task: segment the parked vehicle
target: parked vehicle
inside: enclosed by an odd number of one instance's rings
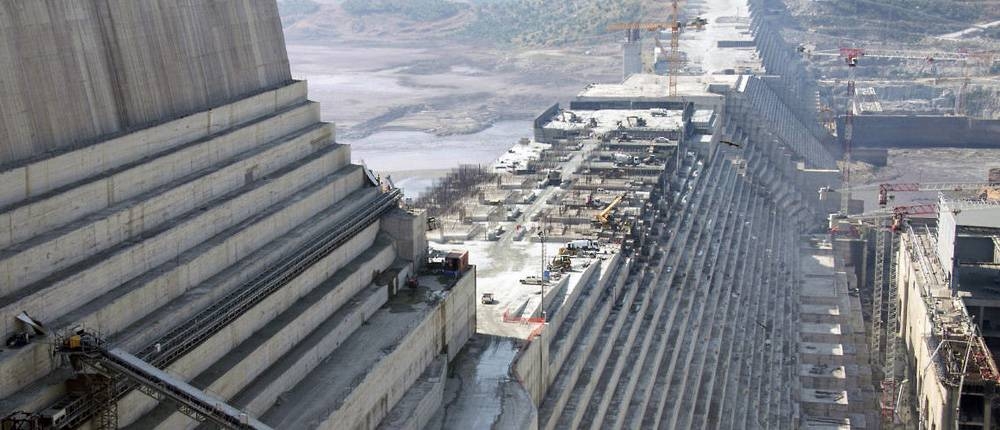
[[[530,285],[540,285],[544,283],[544,279],[538,276],[527,276],[529,277],[522,278],[520,281],[521,284]]]

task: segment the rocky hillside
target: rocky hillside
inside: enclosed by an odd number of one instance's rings
[[[311,39],[333,37],[351,39],[370,39],[374,37],[391,37],[402,40],[444,40],[530,47],[545,47],[562,46],[606,36],[606,25],[615,22],[662,16],[662,6],[651,6],[657,2],[646,0],[572,0],[555,2],[538,0],[278,0],[288,37],[295,39]]]

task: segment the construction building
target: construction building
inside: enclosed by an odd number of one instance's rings
[[[434,386],[474,329],[475,269],[466,265],[444,277],[426,271],[425,214],[399,209],[400,192],[365,167],[350,164],[350,147],[336,142],[333,125],[320,120],[320,105],[308,99],[307,82],[292,80],[275,2],[164,2],[149,0],[118,2],[48,0],[0,4],[0,99],[0,312],[0,406],[5,428],[192,428],[205,421],[231,428],[368,428],[388,419],[406,427],[433,398]]]
[[[1000,311],[997,293],[1000,265],[997,252],[1000,241],[1000,203],[981,203],[984,207],[973,207],[961,200],[942,199],[936,221],[914,219],[899,231],[896,261],[898,274],[896,278],[899,301],[899,334],[906,352],[903,379],[899,399],[908,403],[898,406],[909,424],[931,429],[958,428],[966,429],[995,428],[1000,407],[997,403],[997,388],[1000,378],[995,359],[1000,347],[993,321]]]

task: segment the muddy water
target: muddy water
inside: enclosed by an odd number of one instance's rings
[[[532,136],[532,121],[502,121],[478,133],[440,137],[429,133],[414,131],[384,131],[356,140],[342,140],[342,143],[352,144],[352,158],[355,163],[365,162],[370,168],[391,174],[395,183],[402,188],[408,197],[415,197],[432,185],[434,180],[444,175],[448,170],[463,164],[490,164],[520,139]]]

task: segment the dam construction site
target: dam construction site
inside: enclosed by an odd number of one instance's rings
[[[923,51],[860,42],[817,20],[836,5],[804,5],[796,0],[709,0],[666,3],[665,16],[611,24],[606,29],[620,37],[622,79],[588,84],[540,112],[521,138],[492,163],[454,168],[420,195],[409,195],[375,166],[356,163],[302,80],[293,78],[276,1],[0,1],[0,290],[0,430],[111,429],[1000,429],[1000,329],[1000,221],[1000,150],[1000,114],[991,103],[1000,51],[976,35],[995,34],[996,23],[954,29]],[[911,67],[914,60],[963,76],[941,90],[917,72],[907,75],[918,94],[904,92],[905,83],[864,83],[873,75]],[[916,150],[975,151],[962,166],[926,175],[900,163]],[[960,43],[989,45],[984,49],[948,48]]]

